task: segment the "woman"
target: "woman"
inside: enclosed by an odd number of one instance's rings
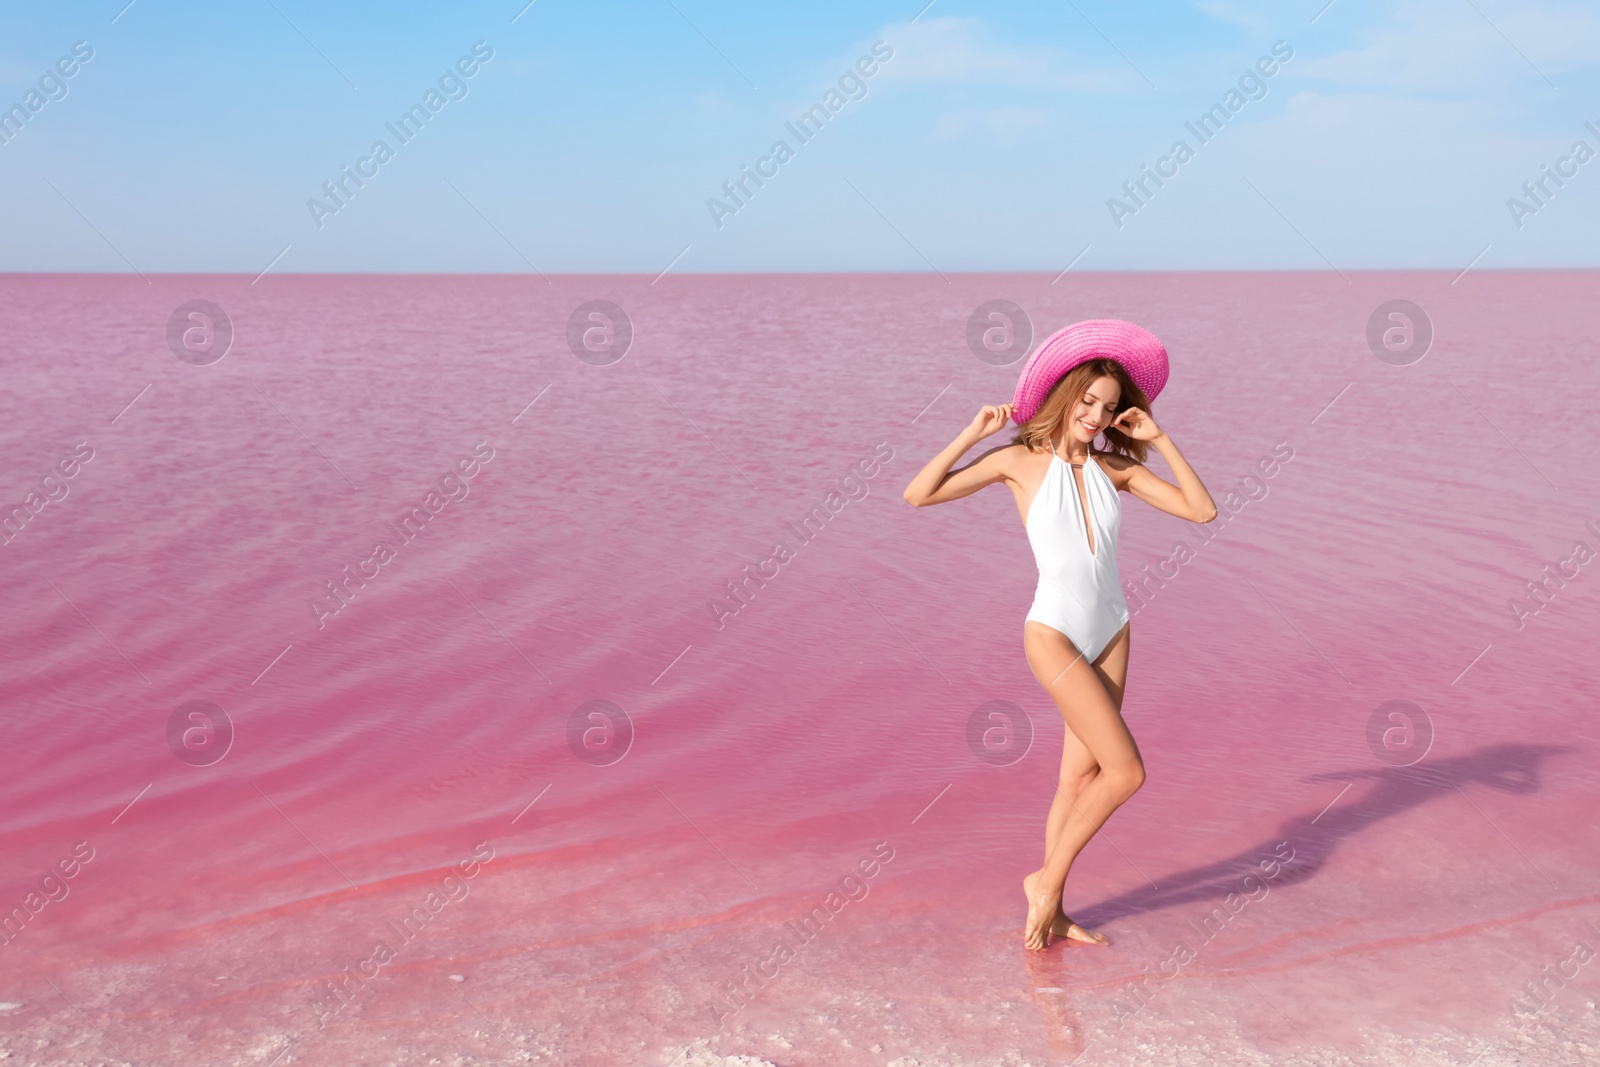
[[[1114,320],[1090,320],[1070,325],[1047,338],[1023,369],[1012,405],[984,406],[968,427],[915,476],[903,496],[916,507],[962,498],[998,481],[1012,490],[1040,571],[1035,598],[1024,623],[1024,652],[1034,675],[1059,708],[1067,726],[1058,788],[1047,818],[1045,865],[1022,880],[1028,907],[1024,941],[1028,949],[1045,949],[1052,935],[1105,945],[1106,937],[1072,922],[1062,908],[1062,890],[1074,859],[1112,813],[1142,785],[1145,775],[1140,753],[1120,713],[1129,656],[1129,610],[1120,586],[1115,553],[1122,490],[1167,513],[1196,522],[1211,522],[1217,509],[1199,478],[1150,413],[1150,402],[1167,382],[1167,354],[1159,340],[1135,324]],[[991,450],[954,472],[951,465],[977,442],[1001,430],[1010,418],[1020,429],[1012,443]],[[1160,478],[1142,464],[1152,446],[1178,478],[1176,486]],[[1109,450],[1096,453],[1092,443],[1103,434]]]

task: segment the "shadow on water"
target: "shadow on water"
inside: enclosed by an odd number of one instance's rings
[[[1080,921],[1091,927],[1134,915],[1188,903],[1225,899],[1229,893],[1250,893],[1241,883],[1247,875],[1261,876],[1260,862],[1290,854],[1276,850],[1285,841],[1294,851],[1270,883],[1275,888],[1313,878],[1344,839],[1376,823],[1431,800],[1477,783],[1510,794],[1531,794],[1539,789],[1538,767],[1545,758],[1573,750],[1570,746],[1502,744],[1487,747],[1471,755],[1405,768],[1364,769],[1315,775],[1306,781],[1370,782],[1368,790],[1352,801],[1347,796],[1327,810],[1310,812],[1287,819],[1268,840],[1213,863],[1159,876],[1159,886],[1147,886],[1071,911]]]

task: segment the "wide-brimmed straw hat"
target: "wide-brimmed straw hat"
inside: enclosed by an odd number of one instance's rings
[[[1100,358],[1113,360],[1122,365],[1149,400],[1153,400],[1167,382],[1169,370],[1167,351],[1155,335],[1135,324],[1119,319],[1083,320],[1062,328],[1046,338],[1025,365],[1019,378],[1013,402],[1012,420],[1019,425],[1033,418],[1049,391],[1068,371],[1089,360]]]

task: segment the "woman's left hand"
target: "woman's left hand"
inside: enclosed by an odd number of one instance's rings
[[[1140,441],[1152,441],[1162,436],[1163,432],[1148,413],[1137,407],[1129,407],[1117,416],[1112,425],[1132,439]]]

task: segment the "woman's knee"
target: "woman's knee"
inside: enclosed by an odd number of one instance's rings
[[[1146,774],[1142,761],[1136,758],[1129,761],[1119,763],[1114,766],[1102,768],[1101,773],[1123,799],[1130,797],[1140,789],[1145,782]]]

